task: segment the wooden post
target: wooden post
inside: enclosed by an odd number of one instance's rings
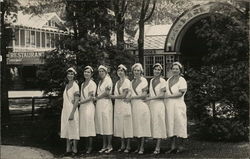
[[[35,99],[36,98],[32,97],[32,121],[34,118],[34,113],[35,103]]]

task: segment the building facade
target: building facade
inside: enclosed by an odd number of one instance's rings
[[[160,63],[163,67],[164,69],[162,74],[165,78],[171,76],[171,72],[169,71],[172,63],[175,61],[179,61],[179,54],[180,53],[171,51],[170,47],[167,53],[165,50],[165,41],[167,37],[168,32],[172,25],[168,24],[169,25],[145,25],[144,40],[144,71],[145,69],[144,76],[147,78],[152,78],[153,76],[153,65],[156,63]],[[138,55],[138,52],[137,47],[133,47],[135,48],[130,48],[128,49],[136,55]],[[135,36],[135,39],[138,39],[139,35],[139,31],[138,30]]]
[[[37,84],[36,82],[37,73],[37,69],[40,65],[44,64],[44,60],[45,52],[55,49],[60,39],[69,34],[69,32],[63,25],[64,21],[59,18],[56,13],[49,13],[40,15],[36,15],[24,14],[19,11],[17,15],[16,21],[11,22],[11,28],[13,32],[13,39],[9,45],[9,49],[11,50],[7,56],[7,63],[9,67],[10,73],[10,89],[36,89]]]

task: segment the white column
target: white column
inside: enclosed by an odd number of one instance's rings
[[[19,46],[20,49],[21,45],[21,38],[20,27],[18,31],[19,31],[18,35],[19,33],[19,40],[18,38],[19,43],[18,47]]]
[[[46,30],[44,31],[45,39],[45,50],[47,47],[47,37]]]
[[[26,48],[26,29],[24,27],[24,48]]]
[[[40,33],[40,48],[42,48],[42,31],[40,31],[39,35]]]
[[[37,48],[36,43],[36,38],[37,30],[33,30],[35,31],[34,40],[35,44],[35,48]]]
[[[49,35],[50,47],[51,49],[51,45],[52,33],[49,33],[50,37]]]
[[[13,53],[15,49],[15,41],[12,37],[12,43]],[[12,28],[12,32],[16,33],[15,32],[15,29]],[[13,30],[14,30],[14,31],[13,32]]]

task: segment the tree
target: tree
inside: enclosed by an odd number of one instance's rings
[[[8,122],[9,118],[9,111],[8,92],[8,83],[9,79],[7,61],[7,56],[6,56],[10,50],[7,49],[8,44],[10,43],[13,37],[13,33],[9,23],[8,22],[6,18],[10,18],[10,21],[15,21],[16,17],[17,10],[19,5],[19,2],[16,0],[11,1],[7,0],[3,0],[5,1],[1,2],[1,53],[2,57],[1,68],[1,114],[3,122]]]
[[[202,64],[198,67],[189,67],[185,75],[185,76],[189,83],[189,90],[187,93],[188,112],[198,119],[199,129],[203,129],[202,133],[208,136],[218,139],[215,136],[228,140],[237,140],[237,135],[239,140],[246,139],[248,134],[246,129],[249,125],[249,96],[248,98],[249,90],[248,66],[249,58],[248,24],[249,19],[244,12],[241,12],[227,3],[218,3],[211,7],[211,12],[210,17],[202,20],[200,25],[195,28],[197,36],[206,43],[208,49],[208,53],[203,55],[201,59]],[[207,110],[212,110],[212,119],[208,113]]]
[[[64,84],[65,71],[67,67],[72,66],[76,67],[79,73],[78,76],[79,83],[81,83],[83,79],[82,76],[83,72],[83,68],[87,65],[91,65],[95,69],[101,64],[110,65],[111,71],[113,74],[113,70],[117,68],[118,62],[126,64],[133,61],[133,56],[123,50],[117,48],[111,44],[111,34],[116,30],[114,24],[113,26],[115,20],[113,16],[109,15],[110,3],[103,1],[83,1],[79,2],[75,1],[65,1],[65,15],[64,20],[66,21],[66,25],[69,29],[74,30],[72,36],[67,37],[60,41],[62,47],[55,50],[47,53],[48,57],[44,66],[40,68],[39,75],[41,89],[45,89],[47,93],[52,92],[58,92],[60,95],[62,92],[64,87],[63,82]],[[98,79],[96,73],[94,75],[94,79]],[[123,56],[116,56],[119,54],[123,54]],[[117,60],[113,60],[114,57]],[[49,5],[46,7],[50,7]]]
[[[122,50],[124,50],[124,37],[125,21],[125,14],[127,10],[128,2],[128,0],[113,0],[113,4],[115,16],[116,22],[115,20],[116,26],[116,35],[117,47]]]
[[[131,1],[128,4],[127,11],[125,15],[125,30],[130,36],[134,37],[138,28],[140,31],[140,38],[137,39],[138,49],[140,53],[139,54],[140,62],[143,63],[143,57],[142,53],[143,49],[144,34],[144,28],[142,27],[146,24],[151,24],[155,25],[164,24],[172,24],[177,17],[187,9],[191,7],[193,5],[192,4],[191,0],[157,0],[157,6],[156,3],[154,8],[154,1],[148,2],[150,1],[145,0],[143,1]],[[143,2],[144,2],[144,9],[143,11],[142,8]],[[144,23],[142,17],[142,16],[145,16]],[[149,4],[148,8],[145,6]],[[148,11],[145,11],[146,7]],[[151,12],[152,14],[150,18],[150,16]],[[148,19],[145,21],[146,17]],[[139,39],[140,41],[140,46],[139,43]]]
[[[156,5],[156,0],[153,0],[153,5],[151,11],[147,14],[149,8],[150,2],[152,0],[143,0],[141,6],[140,16],[139,19],[139,32],[138,45],[138,49],[139,61],[142,65],[144,62],[144,26],[145,22],[149,20],[153,13]]]
[[[155,8],[155,9],[154,13],[149,21],[149,23],[152,23],[156,25],[163,24],[172,24],[182,13],[190,8],[194,5],[192,2],[192,0],[158,0],[157,3],[158,4]]]

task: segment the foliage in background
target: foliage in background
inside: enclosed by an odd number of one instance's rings
[[[248,127],[245,124],[238,120],[221,118],[217,118],[215,119],[210,117],[205,119],[201,122],[198,123],[195,127],[196,127],[194,130],[194,135],[202,139],[213,141],[226,141],[231,142],[248,141],[248,137],[249,133]]]
[[[1,93],[0,91],[1,97],[1,114],[3,123],[5,123],[9,122],[9,111],[8,92],[8,86],[10,79],[9,81],[10,76],[8,72],[7,59],[7,54],[13,50],[7,48],[13,37],[13,32],[11,28],[10,27],[10,22],[15,21],[16,21],[17,12],[20,6],[20,3],[16,0],[8,1],[10,0],[3,0],[0,2],[1,14],[1,32],[0,30],[1,36],[1,43],[0,48],[1,46],[1,53],[0,53],[2,58],[1,65]]]
[[[206,41],[207,46],[209,49],[207,54],[202,57],[202,66],[187,68],[186,77],[189,82],[189,90],[187,94],[188,111],[190,116],[201,122],[198,123],[199,127],[200,135],[211,139],[228,140],[236,141],[237,140],[247,139],[249,122],[249,95],[248,62],[249,52],[248,29],[248,19],[243,13],[241,14],[226,5],[218,5],[210,9],[216,14],[212,14],[209,19],[203,19],[201,27],[196,27],[196,33],[202,40]],[[224,15],[218,14],[216,13],[224,11]],[[210,110],[210,114],[207,112]]]

